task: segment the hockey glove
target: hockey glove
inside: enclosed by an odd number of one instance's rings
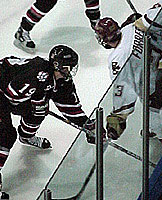
[[[87,142],[91,144],[95,144],[96,135],[95,130],[95,126],[96,122],[95,119],[91,119],[93,120],[89,120],[85,125],[84,128],[88,130],[89,130],[89,132],[85,131],[86,133]],[[106,131],[103,127],[102,131],[103,141],[106,139]]]
[[[122,28],[136,21],[137,20],[143,16],[139,13],[134,13],[132,14],[127,18],[125,22],[122,23],[121,28]]]
[[[107,134],[108,138],[110,138],[114,140],[117,140],[119,138],[126,128],[126,117],[122,115],[119,115],[111,114],[107,116],[107,124],[106,128],[107,130]]]
[[[49,108],[49,102],[47,99],[46,101],[42,101],[38,102],[34,101],[30,101],[32,102],[32,112],[34,116],[44,117],[48,114]]]

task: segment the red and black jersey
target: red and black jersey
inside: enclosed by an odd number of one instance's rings
[[[15,105],[28,100],[31,99],[39,101],[40,100],[45,96],[46,91],[47,91],[53,87],[54,87],[54,78],[53,80],[54,70],[49,65],[48,61],[42,58],[38,57],[36,57],[32,59],[25,59],[13,57],[8,57],[10,58],[4,58],[0,67],[1,74],[0,83],[1,81],[0,87],[4,94],[9,100],[11,103],[15,104]]]
[[[84,125],[88,118],[82,109],[82,105],[80,103],[73,80],[65,81],[64,79],[60,79],[56,81],[56,88],[55,88],[52,90],[50,99],[52,99],[59,111],[62,112],[63,115],[72,122],[79,125],[79,126],[83,126]]]
[[[0,88],[3,93],[10,103],[15,106],[19,105],[19,106],[23,105],[23,108],[25,108],[24,104],[34,101],[39,102],[47,100],[52,99],[55,104],[61,113],[67,118],[76,124],[82,126],[86,121],[88,119],[83,110],[76,92],[75,86],[72,80],[67,81],[62,78],[62,79],[55,80],[54,75],[54,69],[49,65],[49,61],[44,59],[40,57],[36,57],[32,59],[24,59],[11,56],[4,59],[0,61]]]

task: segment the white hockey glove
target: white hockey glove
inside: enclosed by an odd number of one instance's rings
[[[113,139],[113,140],[117,140],[119,138],[126,128],[126,117],[122,115],[116,114],[111,114],[107,116],[107,127],[106,125],[107,133],[107,137]]]
[[[86,133],[87,142],[91,144],[95,144],[96,135],[96,131],[95,127],[96,121],[95,119],[91,119],[93,120],[89,120],[85,125],[84,128],[88,130],[89,130],[89,132],[85,131]],[[102,133],[103,139],[103,143],[106,138],[106,131],[103,127]]]
[[[43,117],[47,115],[48,115],[49,107],[49,101],[47,100],[45,101],[38,102],[34,101],[30,101],[32,102],[32,111],[33,115],[39,117],[37,116],[42,117]]]

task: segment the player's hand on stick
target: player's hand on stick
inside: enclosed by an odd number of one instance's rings
[[[84,128],[87,130],[89,130],[88,132],[86,131],[86,134],[87,142],[91,144],[95,144],[96,140],[95,142],[96,138],[96,121],[95,119],[91,119],[93,120],[89,120],[85,125]],[[106,139],[106,131],[103,126],[102,131],[103,143]]]
[[[112,114],[111,114],[107,116],[107,124],[106,128],[107,130],[107,134],[108,138],[110,138],[114,140],[117,140],[119,138],[126,128],[126,117],[122,115]]]

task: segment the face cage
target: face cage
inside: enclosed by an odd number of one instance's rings
[[[62,66],[62,69],[58,68],[60,67],[55,67],[55,70],[61,73],[65,80],[67,81],[72,79],[72,76],[73,78],[76,74],[78,70],[79,65],[78,64],[72,67],[70,66]],[[64,70],[66,67],[68,70],[66,73]]]

